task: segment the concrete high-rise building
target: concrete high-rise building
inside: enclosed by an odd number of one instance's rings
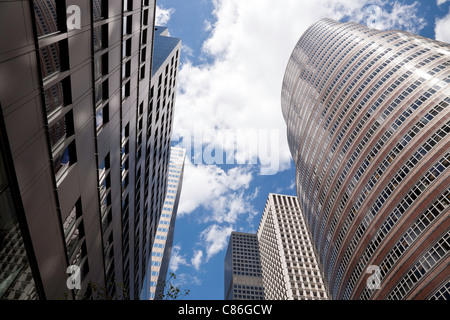
[[[288,63],[282,86],[282,111],[287,127],[289,145],[296,167],[297,196],[321,264],[332,299],[448,299],[450,290],[450,231],[449,227],[450,175],[449,105],[450,101],[450,45],[399,30],[379,31],[354,23],[341,23],[324,18],[308,28],[297,43]]]
[[[270,193],[268,197],[257,233],[261,258],[262,274],[266,299],[271,300],[327,300],[328,296],[316,258],[315,252],[298,202],[297,197]]]
[[[258,242],[256,234],[237,232],[233,231],[230,236],[224,263],[224,296],[225,300],[264,300],[264,289],[262,279],[261,266]]]
[[[181,193],[184,169],[184,165],[186,150],[181,148],[172,147],[170,156],[167,192],[156,232],[155,240],[153,246],[151,254],[151,262],[148,269],[144,286],[141,295],[141,300],[157,300],[161,299],[166,282],[167,275],[171,256],[178,205]]]
[[[177,78],[179,58],[181,47],[181,39],[169,37],[167,28],[156,26],[154,30],[154,45],[152,67],[152,76],[150,84],[150,93],[147,120],[147,149],[145,159],[145,168],[143,192],[145,204],[145,212],[151,212],[150,221],[144,221],[152,240],[156,237],[159,222],[164,206],[168,181],[170,173],[170,150]],[[152,244],[146,270],[140,295],[141,299],[150,299],[151,276],[148,274],[151,267],[152,257],[151,252],[155,249]],[[168,255],[170,259],[170,250]]]
[[[89,281],[105,289],[107,295],[120,298],[125,294],[132,299],[139,296],[149,260],[157,223],[165,197],[173,108],[154,101],[151,89],[155,1],[111,0],[76,1],[62,0],[0,1],[0,27],[5,31],[0,38],[0,119],[3,166],[1,185],[2,205],[0,228],[0,264],[9,266],[0,272],[0,298],[78,299],[99,297]],[[81,288],[69,289],[67,268],[76,265],[81,271]],[[164,92],[174,92],[175,80],[174,76],[160,88]],[[178,50],[170,66],[172,74],[176,73]],[[80,21],[79,28],[71,29],[68,21]],[[67,13],[70,4],[79,8],[79,17],[75,11]],[[19,230],[12,246],[11,230]],[[173,93],[167,101],[173,104]],[[14,254],[18,259],[9,259]]]

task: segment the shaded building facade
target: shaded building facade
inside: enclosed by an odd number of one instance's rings
[[[325,18],[309,27],[301,37],[293,51],[283,80],[281,101],[283,115],[287,125],[289,147],[296,166],[297,196],[315,247],[332,299],[449,299],[450,263],[450,236],[448,215],[450,196],[449,154],[450,45],[399,30],[379,31],[354,23],[340,23]],[[380,282],[374,286],[369,285],[368,280],[375,275]]]
[[[36,294],[28,294],[28,298],[57,299],[65,297],[70,299],[97,298],[96,293],[88,284],[92,282],[105,289],[108,297],[136,299],[140,293],[154,240],[156,226],[164,199],[167,177],[172,113],[161,111],[159,120],[155,115],[162,106],[151,108],[151,89],[155,0],[133,1],[112,0],[74,1],[35,0],[31,1],[9,1],[0,3],[2,29],[7,30],[0,39],[0,90],[2,134],[2,152],[8,172],[9,210],[14,203],[17,224],[13,214],[5,215],[20,229],[25,249],[21,267],[0,278],[4,298],[18,298],[12,293],[14,282],[10,279],[22,279],[21,273],[28,272],[27,281],[35,284]],[[67,270],[73,264],[81,270],[81,288],[70,290],[66,282],[69,276]],[[66,22],[71,16],[66,9],[71,5],[77,5],[81,12],[80,29],[69,30]],[[11,224],[2,231],[2,247],[9,237],[3,235],[13,228]],[[7,263],[8,255],[1,255],[2,263]],[[162,137],[169,141],[161,145]]]
[[[258,241],[256,234],[245,233],[233,231],[230,236],[224,263],[224,296],[225,300],[264,300],[264,290],[262,278],[261,262],[260,257]]]
[[[267,200],[257,233],[261,258],[262,276],[266,299],[271,300],[328,300],[328,295],[306,224],[298,202],[297,197],[270,193]]]

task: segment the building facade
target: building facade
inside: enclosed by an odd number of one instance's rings
[[[262,273],[266,299],[271,300],[327,300],[328,296],[326,287],[322,279],[321,271],[317,262],[315,253],[297,198],[293,196],[281,195],[271,193],[268,197],[264,211],[257,233],[261,257]]]
[[[450,198],[449,151],[450,45],[398,30],[379,31],[354,23],[340,23],[325,18],[308,28],[297,43],[289,60],[283,82],[281,104],[287,127],[289,145],[296,167],[297,196],[327,281],[332,299],[436,299],[449,298],[450,282],[449,204]]]
[[[99,298],[89,281],[104,289],[108,297],[133,299],[139,296],[149,261],[155,232],[165,195],[172,117],[174,113],[162,105],[152,105],[151,89],[155,0],[95,0],[91,1],[19,0],[0,2],[1,28],[7,31],[0,38],[0,93],[2,133],[2,152],[7,170],[7,215],[12,224],[2,229],[2,243],[8,243],[7,231],[18,226],[23,242],[20,263],[6,270],[0,279],[4,298],[17,297],[12,291],[16,282],[25,279],[37,289],[27,297],[46,299],[68,299]],[[76,265],[81,272],[81,288],[68,286],[68,266]],[[80,27],[72,29],[68,22],[78,18]],[[67,9],[72,5],[80,9],[79,16]],[[2,263],[7,263],[8,255],[1,254]],[[172,65],[178,65],[178,54]]]
[[[245,233],[233,231],[230,236],[229,242],[224,263],[224,296],[225,300],[264,300],[265,296],[262,278],[261,264],[258,241],[256,234]]]
[[[163,290],[166,284],[166,280],[169,266],[173,242],[176,220],[178,205],[181,193],[184,169],[184,164],[186,152],[185,149],[173,147],[172,146],[170,156],[167,192],[159,221],[151,254],[151,262],[148,268],[144,287],[141,294],[141,300],[160,300],[164,292]]]

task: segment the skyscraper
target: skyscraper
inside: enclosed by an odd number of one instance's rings
[[[0,238],[1,264],[9,264],[0,276],[2,298],[76,299],[98,297],[90,282],[105,288],[108,296],[120,298],[126,295],[133,299],[139,295],[149,260],[154,237],[165,194],[173,112],[163,102],[152,105],[151,88],[155,0],[97,0],[76,2],[80,15],[70,13],[68,7],[71,2],[62,0],[2,1],[0,26],[5,31],[0,39],[0,121],[3,165],[7,168],[2,173],[2,215]],[[68,267],[72,265],[77,266],[81,272],[81,288],[68,286]],[[12,244],[10,234],[15,227],[19,232],[13,249],[6,252],[3,248]],[[161,85],[161,90],[173,92],[176,80],[172,76],[170,85]],[[68,19],[78,19],[80,26],[74,29],[69,28]],[[173,75],[178,64],[178,50],[171,66]],[[13,251],[17,252],[17,260],[9,259]]]
[[[149,228],[151,235],[151,239],[154,239],[159,219],[163,206],[166,194],[169,167],[170,149],[175,103],[179,56],[181,48],[181,40],[177,38],[169,37],[167,28],[157,26],[155,28],[151,83],[147,119],[147,129],[146,134],[148,143],[146,146],[144,183],[143,188],[144,200],[146,204],[146,211],[150,210],[151,214],[149,224]]]
[[[144,286],[141,296],[141,300],[160,300],[163,290],[166,285],[166,281],[173,243],[174,234],[178,205],[181,193],[183,177],[185,156],[186,152],[185,149],[172,147],[170,157],[167,192],[156,232],[155,239],[151,253],[151,262],[148,269]]]
[[[282,88],[282,112],[287,125],[289,146],[296,166],[297,196],[309,229],[333,299],[432,299],[449,298],[450,282],[449,201],[450,127],[448,106],[450,102],[450,45],[399,30],[379,31],[354,23],[341,23],[324,18],[308,28],[296,45],[287,66]]]
[[[326,300],[328,296],[316,258],[314,250],[297,198],[293,196],[281,195],[271,193],[268,197],[264,211],[257,233],[261,260],[263,281],[266,299],[271,300]]]
[[[260,257],[258,241],[256,234],[245,233],[233,231],[230,236],[229,242],[224,263],[224,296],[225,300],[264,300],[264,290],[262,278]]]

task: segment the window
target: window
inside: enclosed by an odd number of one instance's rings
[[[108,29],[107,31],[108,26],[109,25],[105,24],[104,25],[96,27],[93,28],[93,34],[94,52],[97,52],[101,50],[107,46],[107,41]]]
[[[60,43],[57,42],[43,47],[39,49],[39,53],[42,76],[44,79],[56,73],[61,71],[60,49]]]
[[[82,213],[81,200],[79,199],[76,203],[71,211],[64,221],[63,228],[66,246],[66,250],[67,256],[69,260],[69,264],[78,266],[80,268],[81,278],[82,282],[89,270],[87,258],[87,250],[85,240],[84,226],[82,217]],[[74,292],[78,294],[78,289]]]
[[[73,208],[65,220],[63,224],[63,228],[66,244],[67,252],[70,257],[73,250],[77,243],[80,237],[82,236],[83,230],[80,231],[79,227],[82,219],[81,208],[80,202],[78,201]]]
[[[148,34],[147,30],[149,29],[146,29],[142,31],[141,38],[141,44],[145,45],[147,42],[147,32]]]
[[[58,154],[53,158],[53,163],[54,173],[57,181],[61,179],[62,176],[66,173],[70,166],[74,164],[76,162],[76,158],[75,141],[73,141]]]
[[[143,19],[142,24],[145,26],[149,25],[148,24],[148,14],[149,10],[144,10],[143,13]]]
[[[54,111],[65,105],[64,83],[65,81],[61,82],[59,82],[55,84],[49,88],[45,90],[44,91],[44,98],[46,110],[47,115],[51,115]]]
[[[126,79],[126,78],[130,77],[131,71],[131,60],[130,60],[125,63],[122,64],[122,79]]]
[[[104,75],[108,73],[108,54],[105,54],[94,59],[94,75],[95,79],[98,79]]]
[[[132,5],[133,1],[131,0],[123,0],[123,10],[124,12],[129,11],[133,10],[132,9]]]
[[[97,111],[95,121],[96,119],[96,127],[98,133],[109,120],[109,106],[108,104],[101,108]]]
[[[145,77],[145,65],[141,67],[140,70],[140,79],[144,79]]]
[[[54,0],[34,0],[33,3],[34,7],[34,11],[36,23],[36,28],[38,37],[46,36],[47,35],[60,31],[59,25],[58,14],[57,2]],[[58,1],[59,4],[62,1]]]
[[[130,96],[130,81],[126,82],[122,87],[122,99],[125,99]]]
[[[132,15],[129,15],[123,18],[123,34],[124,36],[128,35],[132,33]],[[127,1],[125,0],[125,2],[129,2]]]
[[[66,115],[58,119],[52,123],[49,123],[49,132],[50,144],[52,149],[56,149],[60,144],[64,142],[66,137],[72,136],[74,132],[73,121],[73,114],[70,110]]]
[[[132,39],[131,38],[122,43],[122,58],[123,58],[127,57],[131,55],[131,43]]]
[[[103,19],[107,17],[107,3],[109,2],[102,0],[93,0],[93,19],[94,21]]]
[[[108,97],[108,79],[104,80],[106,81],[96,83],[95,90],[95,104],[98,105],[105,99]]]

